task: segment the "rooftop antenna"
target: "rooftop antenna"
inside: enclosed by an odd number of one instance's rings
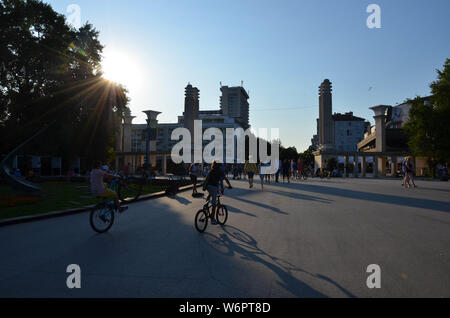
[[[241,79],[241,87],[243,87],[243,81]]]

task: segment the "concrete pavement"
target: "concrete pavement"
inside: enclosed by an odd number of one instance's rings
[[[293,184],[267,185],[263,192],[257,184],[250,190],[244,181],[231,181],[235,188],[222,199],[229,208],[228,224],[224,227],[210,225],[204,234],[198,234],[193,225],[195,212],[203,205],[203,200],[192,198],[188,191],[172,198],[166,197],[131,205],[130,210],[118,217],[110,232],[102,235],[94,233],[90,227],[87,213],[0,228],[0,297],[450,297],[450,183],[418,181],[418,189],[402,189],[399,180],[347,179],[311,179]],[[66,266],[77,263],[81,268],[81,289],[69,290],[66,285]],[[378,264],[381,269],[381,289],[369,289],[366,285],[368,264]]]

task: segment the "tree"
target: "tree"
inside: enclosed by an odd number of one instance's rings
[[[290,147],[286,148],[282,147],[280,149],[280,158],[282,161],[287,160],[293,160],[297,161],[299,157],[296,147]]]
[[[410,116],[409,122],[405,124],[404,129],[408,136],[408,146],[414,155],[428,157],[428,165],[433,172],[433,176],[435,175],[436,165],[440,162],[447,162],[450,158],[450,63],[450,59],[446,59],[443,70],[437,70],[438,78],[430,85],[432,96],[428,99],[418,97],[408,101],[411,105]]]
[[[300,159],[302,159],[304,163],[305,166],[309,166],[314,167],[314,164],[315,158],[313,154],[314,150],[313,146],[310,146],[307,150],[302,153],[299,154]]]
[[[61,156],[67,163],[79,156],[84,156],[88,161],[112,159],[115,139],[128,102],[127,92],[123,87],[102,78],[101,61],[102,46],[98,39],[99,33],[89,22],[77,30],[67,25],[64,16],[55,12],[49,5],[37,0],[0,0],[0,86],[0,133],[2,137],[0,153],[6,153],[44,124],[55,121],[44,137],[29,145],[29,150],[36,154]]]

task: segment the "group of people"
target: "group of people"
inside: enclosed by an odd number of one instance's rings
[[[292,180],[296,180],[300,179],[305,176],[310,168],[305,166],[303,160],[299,159],[298,161],[284,159],[286,160],[279,160],[277,168],[275,173],[265,173],[269,171],[270,163],[261,163],[263,162],[253,163],[247,161],[244,166],[244,172],[248,177],[249,184],[249,188],[253,188],[254,178],[255,175],[259,175],[260,179],[261,189],[264,189],[264,183],[270,183],[272,179],[275,179],[275,183],[279,183],[279,178],[282,174],[282,181],[290,183]]]
[[[414,167],[411,161],[411,157],[405,157],[405,158],[402,164],[402,173],[403,177],[402,182],[402,187],[407,187],[405,188],[412,187],[412,185],[415,189],[417,186],[415,185],[414,178]]]
[[[282,180],[289,183],[293,180],[299,179],[306,174],[309,167],[305,167],[303,160],[299,159],[298,161],[292,160],[279,160],[277,168],[275,173],[266,173],[269,171],[270,163],[253,162],[251,157],[243,164],[235,164],[228,166],[224,164],[220,164],[220,170],[227,178],[230,173],[232,174],[232,179],[242,179],[242,175],[246,176],[249,183],[249,188],[253,188],[255,175],[260,177],[260,181],[261,189],[264,189],[264,184],[269,183],[273,180],[277,183],[279,183],[279,177],[282,176]],[[193,189],[193,197],[198,195],[197,187],[198,179],[201,177],[206,177],[213,168],[213,165],[204,165],[197,163],[192,163],[188,169],[190,178],[194,186]]]
[[[308,175],[312,169],[310,166],[306,165],[302,159],[294,160],[289,160],[285,159],[285,161],[279,160],[278,170],[275,174],[275,182],[278,183],[279,181],[279,176],[281,173],[283,182],[287,181],[289,184],[291,180],[298,180]]]

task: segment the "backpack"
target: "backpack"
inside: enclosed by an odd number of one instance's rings
[[[209,171],[204,181],[203,182],[202,188],[204,192],[205,190],[206,192],[208,184],[210,176],[210,174],[212,170],[210,171]]]

